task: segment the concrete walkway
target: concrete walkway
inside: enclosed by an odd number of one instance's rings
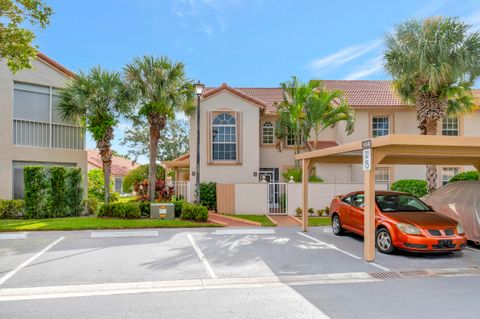
[[[243,222],[239,220],[234,220],[217,213],[209,212],[209,216],[208,220],[211,222],[220,224],[221,225],[228,227],[258,227],[247,222]]]
[[[269,215],[269,217],[273,220],[274,220],[277,225],[277,226],[290,227],[296,227],[300,226],[300,223],[292,217],[284,215]]]

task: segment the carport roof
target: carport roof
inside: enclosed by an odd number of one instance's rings
[[[374,149],[376,158],[375,162],[379,164],[402,164],[423,165],[427,164],[436,165],[473,165],[480,168],[480,137],[438,136],[412,135],[393,134],[371,139],[372,149]],[[299,154],[294,157],[298,160],[311,160],[311,162],[321,162],[347,164],[358,164],[362,163],[362,140],[353,142],[332,147]]]

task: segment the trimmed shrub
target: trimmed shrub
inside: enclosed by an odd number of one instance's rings
[[[181,215],[181,219],[186,220],[192,220],[196,221],[203,222],[208,220],[208,211],[207,207],[190,203],[185,202],[182,204]]]
[[[478,171],[467,171],[458,174],[452,177],[449,182],[464,181],[480,180],[480,175]]]
[[[124,177],[123,182],[123,191],[126,193],[133,193],[135,184],[142,182],[144,180],[148,179],[148,175],[149,165],[145,164],[138,167],[132,170]],[[161,166],[157,164],[157,180],[165,180],[165,169]]]
[[[313,175],[309,177],[309,182],[314,183],[322,183],[325,181],[322,178],[315,175]]]
[[[139,204],[141,214],[141,218],[150,218],[150,202],[142,201],[143,202],[138,202]]]
[[[85,201],[86,209],[86,213],[89,215],[97,215],[99,211],[99,203],[97,199],[93,198],[87,198]]]
[[[427,183],[425,180],[407,179],[403,179],[405,180],[399,180],[392,184],[391,189],[394,191],[406,192],[417,197],[422,197],[427,195],[428,194]]]
[[[217,199],[216,196],[216,183],[214,182],[210,182],[208,183],[201,183],[200,186],[200,204],[205,206],[210,210],[216,210]]]
[[[48,205],[47,198],[49,185],[46,168],[42,166],[26,166],[24,169],[24,192],[25,214],[26,218],[44,218],[48,217]]]
[[[137,219],[141,218],[141,214],[140,207],[139,203],[108,203],[110,204],[105,204],[101,207],[99,212],[98,217],[109,217],[125,219]]]
[[[290,181],[290,177],[293,177],[294,182],[301,182],[302,180],[302,170],[300,169],[295,168],[292,168],[288,169],[284,172],[282,174],[283,177],[285,182],[289,182]]]
[[[84,198],[85,194],[83,182],[83,176],[81,168],[72,168],[67,169],[66,176],[66,187],[67,185],[66,194],[66,203],[68,207],[68,216],[80,216],[84,211]],[[97,206],[96,210],[98,210],[98,201],[96,206]],[[95,210],[94,214],[98,213]]]
[[[22,217],[22,216],[24,212],[24,204],[23,200],[0,200],[0,219],[12,219]]]
[[[49,174],[49,183],[47,201],[48,212],[46,217],[61,217],[70,215],[66,197],[67,183],[66,184],[67,169],[66,167],[56,166],[54,167],[49,167],[47,170]]]
[[[174,204],[175,217],[178,218],[180,218],[182,209],[183,202],[184,203],[186,202],[182,200],[175,200],[177,201],[172,201],[170,202]]]

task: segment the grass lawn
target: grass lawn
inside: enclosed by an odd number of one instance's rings
[[[120,197],[118,201],[118,202],[122,203],[126,203],[134,200],[137,198],[134,196],[126,196],[124,197]]]
[[[203,223],[179,220],[139,219],[121,219],[107,218],[85,217],[71,217],[69,218],[35,219],[12,219],[0,220],[0,232],[13,231],[30,231],[63,230],[87,230],[110,229],[124,229],[147,228],[182,228],[205,227],[220,227],[220,225],[209,223]]]
[[[309,226],[327,226],[331,225],[331,218],[329,217],[309,217]]]
[[[261,223],[262,226],[273,227],[277,226],[269,220],[267,216],[263,215],[256,215],[240,214],[236,214],[234,215],[228,215],[230,216],[242,219],[244,219],[252,221]]]

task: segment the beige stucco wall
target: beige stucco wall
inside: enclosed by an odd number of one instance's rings
[[[8,199],[12,198],[13,192],[13,161],[43,162],[64,163],[73,163],[78,167],[82,168],[86,173],[87,169],[87,155],[86,151],[34,147],[16,146],[12,144],[13,138],[12,134],[13,126],[13,97],[14,81],[60,88],[64,87],[69,78],[41,61],[34,61],[33,65],[35,69],[21,71],[14,75],[8,69],[4,61],[0,61],[0,148],[2,151],[0,153],[0,198],[4,199]],[[86,174],[84,177],[86,187]]]
[[[226,91],[223,91],[201,102],[200,127],[200,145],[204,146],[200,150],[201,175],[200,176],[201,182],[206,182],[213,181],[219,183],[245,183],[258,182],[259,160],[259,123],[260,111],[259,107]],[[241,134],[239,147],[241,159],[241,163],[237,164],[207,164],[208,138],[208,113],[215,111],[233,111],[241,113],[240,134]],[[196,172],[196,116],[192,116],[190,123],[190,152],[191,156],[190,165],[190,172]],[[192,176],[191,179],[193,182],[196,178]],[[256,171],[257,176],[253,176]]]
[[[235,184],[235,214],[250,214],[263,215],[268,213],[268,183],[249,183],[247,184]]]

